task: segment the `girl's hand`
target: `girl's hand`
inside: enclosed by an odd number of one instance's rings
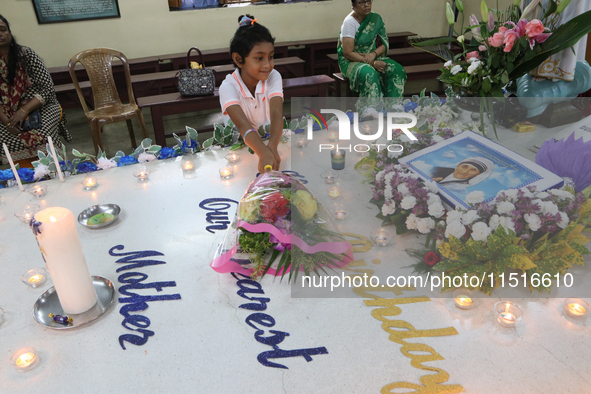
[[[263,149],[260,154],[259,157],[258,168],[258,172],[262,174],[265,173],[265,166],[269,165],[273,167],[273,169],[278,169],[278,165],[275,160],[275,158],[273,154],[270,149]]]
[[[273,169],[277,171],[280,169],[281,158],[276,147],[269,147],[269,148],[273,155],[275,160],[276,166],[274,164]]]
[[[384,71],[386,67],[386,63],[383,61],[375,61],[373,66],[378,72],[382,72]]]

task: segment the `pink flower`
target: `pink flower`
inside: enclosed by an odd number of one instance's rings
[[[483,52],[487,50],[486,46],[484,45],[480,45],[478,48],[479,51]]]
[[[510,52],[512,49],[515,42],[518,37],[518,34],[513,30],[509,30],[505,36],[503,44],[504,43],[505,45],[504,52]]]
[[[466,54],[466,60],[468,60],[472,58],[480,59],[481,57],[478,51],[473,51]]]
[[[527,36],[526,35],[526,27],[528,23],[527,20],[522,19],[522,20],[519,21],[516,29],[515,29],[517,33],[519,38]]]
[[[502,33],[503,35],[504,36],[509,29],[507,27],[503,26],[502,26],[500,27],[499,28],[499,33]]]
[[[540,34],[544,32],[544,27],[543,23],[539,20],[535,19],[526,24],[525,28],[525,32],[529,38],[533,38]],[[521,25],[521,20],[520,23]]]
[[[480,33],[481,29],[480,27],[475,27],[473,28],[472,29],[473,36],[476,40],[480,41],[481,39],[482,38]],[[477,25],[479,26],[479,22],[477,18],[473,13],[470,17],[470,22],[471,26],[475,26]]]
[[[494,16],[493,12],[489,10],[488,20],[487,27],[489,31],[491,31],[493,30],[495,26],[494,21]]]
[[[500,47],[504,44],[505,35],[504,33],[498,32],[493,35],[493,36],[488,38],[489,45],[493,47]]]

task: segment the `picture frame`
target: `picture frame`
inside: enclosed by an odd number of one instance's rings
[[[517,189],[527,186],[536,186],[538,192],[562,186],[563,179],[511,150],[472,131],[466,131],[451,138],[400,159],[400,163],[409,165],[410,169],[424,180],[437,182],[439,193],[443,201],[454,208],[458,206],[466,209],[470,207],[466,199],[467,194],[476,191],[484,192],[484,203],[493,200],[499,191],[510,189]]]
[[[121,18],[118,0],[32,0],[36,16],[39,24],[59,23],[86,20],[91,20],[111,18]]]

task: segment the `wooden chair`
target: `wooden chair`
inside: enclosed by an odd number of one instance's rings
[[[104,152],[101,133],[103,125],[122,121],[126,121],[133,148],[137,147],[131,119],[136,118],[140,124],[144,138],[149,138],[142,112],[135,101],[131,81],[129,64],[126,57],[121,52],[107,48],[94,48],[77,53],[69,62],[69,72],[88,121],[91,127],[93,143],[97,154],[99,146]],[[129,100],[128,104],[122,103],[117,90],[113,75],[112,64],[114,56],[119,58],[123,65]],[[77,63],[82,63],[88,75],[92,90],[94,103],[94,110],[89,110],[83,95],[75,70]]]

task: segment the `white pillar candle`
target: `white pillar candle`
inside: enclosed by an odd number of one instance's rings
[[[97,303],[97,297],[86,262],[77,230],[74,215],[69,209],[58,207],[51,207],[36,213],[30,225],[37,239],[38,244],[55,287],[61,305],[65,314],[80,314],[92,308]]]

